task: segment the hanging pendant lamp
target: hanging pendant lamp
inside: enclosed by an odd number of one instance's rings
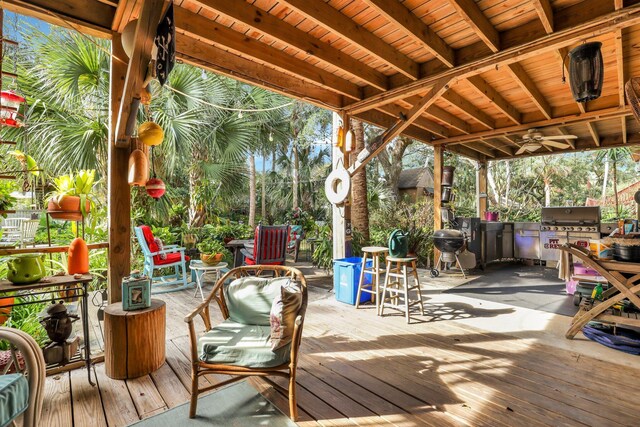
[[[580,45],[569,52],[570,63],[569,65],[570,85],[575,101],[583,103],[600,97],[603,84],[604,65],[601,50],[602,43],[598,42],[591,42]]]

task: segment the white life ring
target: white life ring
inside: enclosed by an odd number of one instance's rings
[[[332,204],[337,205],[343,204],[349,195],[351,178],[347,170],[343,167],[332,171],[327,178],[325,182],[325,193],[327,198]]]

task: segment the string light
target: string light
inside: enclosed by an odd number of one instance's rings
[[[272,142],[273,142],[274,139],[272,134],[270,131],[269,137],[269,141]]]
[[[238,119],[242,119],[243,117],[242,111],[239,111],[238,115]]]

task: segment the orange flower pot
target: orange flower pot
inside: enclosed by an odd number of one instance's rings
[[[57,203],[53,200],[49,200],[47,209],[52,219],[75,221],[82,221],[82,213],[80,207],[80,197],[76,196],[64,196],[60,201],[60,203]],[[87,214],[90,212],[90,201],[87,200],[85,206]]]

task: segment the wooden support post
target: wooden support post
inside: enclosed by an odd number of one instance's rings
[[[434,146],[434,169],[433,173],[434,191],[433,204],[434,202],[434,231],[442,229],[442,213],[441,209],[442,205],[442,184],[443,162],[443,156],[444,148],[441,146]],[[439,260],[440,252],[434,248],[434,264],[437,269],[438,267],[435,263]]]
[[[112,53],[110,73],[110,111],[108,161],[108,223],[109,245],[108,274],[108,293],[109,303],[121,302],[121,282],[123,277],[130,273],[130,238],[131,234],[130,219],[130,190],[127,179],[130,148],[117,148],[115,134],[127,69],[126,55],[122,47],[120,34],[113,32],[112,43]]]
[[[350,193],[346,202],[343,206],[339,206],[333,205],[332,210],[333,225],[332,229],[333,235],[333,260],[351,256],[351,223],[350,206],[351,198]],[[332,166],[334,170],[339,167],[344,167],[345,169],[349,167],[349,156],[343,152],[343,148],[337,146],[338,130],[341,124],[345,132],[348,130],[349,122],[348,117],[334,113],[333,116]]]
[[[477,161],[476,178],[476,198],[477,216],[483,219],[488,206],[487,185],[487,163],[484,161]]]

